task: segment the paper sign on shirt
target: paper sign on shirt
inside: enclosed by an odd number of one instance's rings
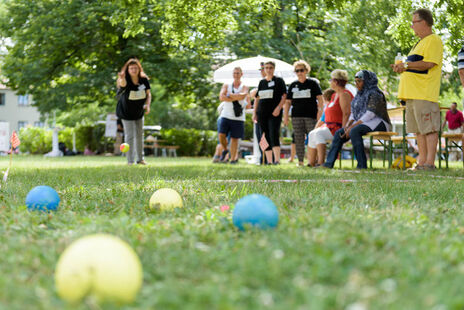
[[[300,90],[293,93],[293,98],[296,99],[307,98],[311,98],[311,90],[309,89],[305,89],[307,90]]]
[[[272,87],[276,84],[275,83],[274,81],[270,81],[268,84],[268,87]]]
[[[144,90],[139,90],[135,91],[131,90],[129,94],[129,100],[138,100],[145,99],[146,97],[146,91]]]
[[[271,89],[269,90],[263,90],[259,91],[259,95],[258,93],[260,99],[272,99],[273,97],[273,91],[275,91]]]
[[[298,87],[294,87],[293,89],[292,87],[292,93],[298,92],[299,90],[299,88]]]

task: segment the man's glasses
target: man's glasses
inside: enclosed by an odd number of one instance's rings
[[[413,25],[417,23],[422,21],[422,19],[418,19],[420,20],[413,20],[412,23]]]
[[[296,73],[305,72],[305,70],[303,69],[296,69],[295,71]]]

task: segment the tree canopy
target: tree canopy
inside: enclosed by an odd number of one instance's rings
[[[213,68],[226,62],[219,55],[237,58],[261,55],[279,58],[290,63],[302,57],[312,65],[312,75],[320,79],[324,87],[330,70],[343,67],[353,73],[360,69],[369,69],[378,73],[384,89],[394,94],[397,82],[396,75],[388,68],[398,51],[405,55],[417,40],[410,29],[411,12],[422,4],[411,0],[361,0],[355,1],[327,0],[251,0],[239,2],[228,0],[111,0],[94,1],[86,0],[2,0],[0,10],[0,34],[8,46],[2,57],[1,72],[8,86],[20,92],[32,94],[41,112],[54,110],[69,111],[90,107],[93,112],[97,104],[103,110],[114,110],[114,101],[116,73],[130,56],[138,56],[151,79],[154,101],[159,113],[150,117],[156,122],[171,121],[176,109],[189,109],[212,116],[216,105],[218,88],[211,80]],[[441,35],[446,45],[445,58],[452,64],[460,47],[464,33],[464,22],[461,15],[464,0],[437,1],[421,3],[432,10],[436,20],[435,31]],[[445,75],[443,91],[460,90],[455,73]]]

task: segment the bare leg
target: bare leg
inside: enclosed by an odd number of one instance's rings
[[[281,151],[280,146],[275,146],[277,147],[273,147],[272,150],[274,154],[275,162],[278,163],[280,162],[280,157]]]
[[[308,161],[310,166],[315,166],[317,153],[317,149],[316,148],[312,148],[308,147]]]
[[[324,144],[319,144],[315,147],[317,147],[317,160],[319,165],[323,165],[325,161],[326,153],[326,145]]]
[[[266,159],[268,164],[272,164],[273,160],[272,159],[272,150],[266,150],[265,153]]]
[[[220,156],[222,154],[223,148],[221,144],[217,144],[215,154],[216,156]]]
[[[290,163],[293,162],[294,159],[296,155],[296,146],[293,142],[291,145],[291,152],[289,161]]]
[[[219,133],[219,139],[220,143],[224,150],[227,150],[228,148],[228,144],[226,134],[222,133]]]
[[[238,138],[231,138],[230,149],[230,157],[233,161],[238,159]]]
[[[417,145],[419,150],[418,161],[418,166],[422,166],[426,164],[427,154],[427,145],[426,136],[418,133],[416,133],[417,141]],[[436,148],[436,143],[435,146]]]
[[[437,150],[438,138],[438,134],[439,133],[436,132],[425,135],[427,152],[427,155],[425,164],[428,165],[433,166],[435,161],[435,158]]]

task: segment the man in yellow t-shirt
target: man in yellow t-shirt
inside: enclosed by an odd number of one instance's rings
[[[443,53],[443,45],[440,37],[432,32],[433,19],[432,14],[429,9],[417,9],[412,16],[412,23],[411,27],[414,31],[415,35],[419,37],[420,41],[413,47],[408,56],[406,62],[392,65],[394,71],[401,74],[398,95],[399,99],[406,101],[406,125],[408,133],[416,133],[419,152],[418,163],[415,169],[420,170],[434,170],[436,165],[434,165],[438,140],[438,132],[440,129],[440,114],[438,101],[440,88],[440,84]]]

